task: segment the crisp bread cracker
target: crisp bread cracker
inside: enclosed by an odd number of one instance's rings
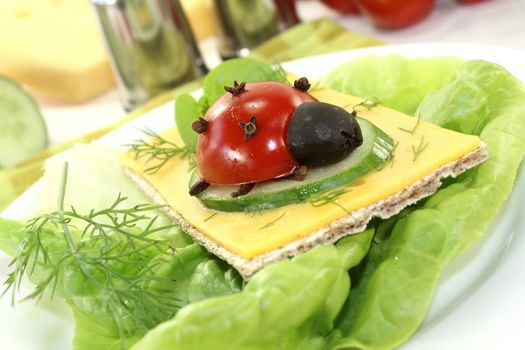
[[[177,221],[182,228],[197,242],[213,254],[229,263],[246,279],[269,264],[278,261],[289,258],[317,246],[334,243],[343,237],[364,231],[370,220],[374,217],[386,219],[398,213],[403,209],[421,199],[431,195],[440,187],[443,178],[456,176],[488,159],[488,153],[486,149],[486,144],[482,142],[479,147],[456,160],[442,166],[432,173],[388,197],[362,208],[355,210],[323,227],[312,232],[308,235],[278,248],[256,256],[250,259],[244,258],[219,245],[197,229],[179,213],[173,209],[157,190],[139,174],[127,168],[126,171],[130,178],[158,204],[163,205],[168,215]]]

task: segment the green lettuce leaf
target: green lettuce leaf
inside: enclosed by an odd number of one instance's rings
[[[95,145],[80,145],[47,161],[44,179],[44,186],[38,197],[39,207],[35,214],[41,220],[31,226],[0,218],[0,248],[12,255],[21,254],[29,259],[28,267],[25,271],[30,281],[37,286],[35,291],[45,288],[56,297],[64,299],[72,308],[77,322],[74,342],[75,348],[122,348],[122,339],[126,339],[126,348],[145,334],[147,330],[173,317],[181,307],[200,300],[239,292],[242,286],[242,280],[239,274],[229,266],[211,255],[203,248],[196,244],[157,209],[143,214],[153,219],[141,218],[117,232],[111,231],[110,227],[117,214],[111,220],[103,215],[94,217],[92,222],[103,224],[112,240],[101,240],[98,234],[81,234],[87,223],[77,218],[68,219],[71,239],[77,247],[75,251],[83,256],[80,264],[70,253],[70,243],[60,223],[54,224],[54,219],[44,224],[44,219],[55,218],[56,204],[59,191],[64,184],[61,178],[64,173],[57,170],[67,161],[69,170],[65,195],[66,210],[71,210],[77,215],[88,215],[110,207],[117,197],[128,196],[117,209],[135,208],[149,200],[123,172],[115,151],[109,147]],[[155,239],[154,245],[138,239],[128,240],[129,234],[138,234],[146,227],[157,229],[150,237]],[[131,295],[115,291],[125,280],[134,280],[138,286]],[[112,248],[105,253],[115,258],[95,263],[88,262],[101,257],[108,242]],[[123,305],[118,298],[129,298],[134,301]],[[111,289],[100,287],[109,283],[115,287]],[[104,330],[99,337],[94,337],[94,332]],[[107,278],[109,270],[113,271],[111,281]],[[54,276],[50,283],[46,283],[50,275]],[[158,302],[167,304],[159,309]]]
[[[272,81],[281,81],[285,82],[285,76],[283,72],[273,67],[269,64],[252,58],[236,58],[224,62],[211,71],[204,80],[204,95],[210,105],[220,97],[225,94],[224,86],[233,86],[235,80],[239,82]]]
[[[79,212],[88,212],[95,208],[105,208],[110,206],[120,193],[127,198],[127,203],[131,205],[136,204],[148,203],[150,200],[148,196],[134,184],[122,170],[122,166],[118,159],[119,150],[111,147],[93,143],[91,144],[77,144],[72,148],[48,159],[44,166],[45,171],[42,180],[45,184],[37,195],[37,209],[34,215],[51,212],[57,209],[56,204],[62,179],[63,166],[66,161],[69,165],[68,186],[65,197],[65,207],[69,208],[72,204]],[[170,222],[160,211],[161,225]]]
[[[198,103],[190,94],[184,94],[177,97],[175,105],[175,119],[178,131],[182,139],[187,147],[194,152],[196,152],[197,134],[192,128],[192,122],[203,116]]]
[[[78,350],[91,350],[95,349],[114,350],[120,350],[128,348],[138,340],[142,335],[128,335],[123,341],[117,328],[114,325],[102,322],[93,315],[80,310],[73,304],[69,304],[73,312],[75,324],[75,333],[73,341],[73,349]]]
[[[332,269],[349,269],[353,264],[342,264],[341,249],[336,255],[331,247],[317,248],[288,262],[281,262],[263,270],[250,281],[241,293],[229,297],[208,299],[183,308],[176,317],[152,330],[133,349],[204,348],[260,349],[273,348],[390,349],[403,343],[417,328],[423,319],[435,289],[440,273],[446,264],[482,234],[510,192],[525,150],[525,143],[521,137],[525,131],[525,119],[519,117],[525,113],[525,93],[520,83],[499,66],[485,62],[470,62],[460,65],[454,73],[451,66],[457,66],[457,60],[441,59],[437,62],[427,59],[427,83],[422,85],[425,94],[391,95],[386,100],[404,110],[415,110],[422,100],[420,111],[423,118],[466,132],[478,133],[489,146],[490,160],[454,181],[449,181],[435,196],[387,221],[376,221],[377,233],[364,261],[351,271],[353,286],[348,295],[348,282]],[[374,78],[379,87],[383,81],[397,81],[400,85],[399,91],[406,91],[407,82],[395,72],[393,79],[383,72]],[[368,74],[361,77],[365,80],[352,79],[352,89],[368,93],[373,91]],[[405,72],[414,78],[423,67],[418,64],[412,72],[407,59]],[[477,107],[470,113],[450,113],[464,105]],[[498,94],[502,86],[508,87],[504,96],[490,97]],[[491,203],[481,209],[468,203]],[[327,308],[320,300],[332,300],[332,308]],[[330,291],[324,289],[325,282],[333,285]],[[365,68],[362,61],[357,61],[359,69]],[[352,72],[352,64],[345,66]],[[446,79],[442,76],[444,71],[448,72]],[[432,90],[437,91],[423,99]],[[473,124],[474,119],[483,121]],[[216,319],[224,320],[217,325]]]
[[[196,244],[192,244],[186,247],[176,249],[175,254],[158,256],[152,259],[151,266],[155,266],[152,271],[156,279],[164,282],[160,283],[151,283],[144,287],[159,298],[166,298],[167,295],[178,303],[180,307],[206,299],[221,296],[237,293],[241,290],[242,280],[238,274],[230,267],[214,258],[201,247]],[[135,331],[122,334],[114,318],[116,310],[108,310],[105,306],[106,295],[94,294],[68,299],[68,303],[72,306],[77,324],[74,340],[75,349],[114,348],[129,348],[145,334],[145,330],[132,324],[127,328]],[[94,337],[93,329],[103,329],[99,337]],[[174,281],[168,287],[165,283],[166,280]],[[165,320],[153,320],[155,325]],[[125,339],[125,344],[121,343]]]
[[[419,104],[428,93],[438,89],[449,80],[461,61],[456,58],[449,57],[429,58],[418,58],[408,59],[398,55],[392,54],[384,56],[369,56],[357,59],[339,66],[321,80],[322,85],[343,92],[356,96],[367,97],[375,97],[383,105],[413,115]]]
[[[323,18],[303,23],[294,26],[263,43],[251,52],[250,57],[257,58],[271,62],[282,62],[315,55],[324,54],[336,51],[381,45],[385,44],[385,42],[373,37],[367,36],[346,30],[338,21],[330,18]]]
[[[350,282],[347,271],[351,267],[359,263],[368,250],[373,233],[372,229],[361,234],[348,237],[340,241],[337,246],[330,245],[316,248],[289,261],[281,261],[262,270],[251,279],[241,293],[221,298],[213,298],[189,305],[181,310],[174,319],[162,324],[150,332],[138,343],[134,346],[133,350],[171,349],[175,348],[188,349],[318,349],[326,345],[335,320],[349,292]]]
[[[20,242],[23,238],[23,233],[21,229],[24,227],[24,224],[13,220],[3,219],[5,218],[0,217],[0,249],[9,255],[14,256],[17,248]]]
[[[373,245],[363,267],[363,273],[355,288],[351,292],[338,330],[343,336],[336,344],[335,349],[357,348],[362,349],[387,349],[398,346],[415,331],[423,319],[428,307],[441,271],[448,262],[478,239],[498,212],[511,190],[525,151],[525,117],[525,91],[521,83],[498,65],[481,61],[470,61],[459,66],[450,81],[437,91],[430,94],[423,100],[417,112],[423,118],[449,128],[466,133],[479,134],[488,146],[490,159],[439,191],[422,205],[382,224],[387,229],[383,234],[387,238]]]

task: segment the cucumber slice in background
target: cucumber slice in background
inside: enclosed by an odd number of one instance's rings
[[[23,90],[21,86],[7,78],[0,76],[0,168],[10,168],[37,152],[45,148],[48,142],[46,125],[39,110],[38,106],[32,97]]]
[[[303,202],[314,195],[345,185],[350,184],[362,176],[379,167],[389,159],[394,148],[394,142],[388,135],[368,121],[357,117],[363,136],[363,144],[347,157],[338,163],[310,169],[305,179],[300,181],[285,179],[273,180],[257,183],[254,188],[249,194],[235,198],[231,198],[231,193],[237,190],[239,186],[225,186],[213,185],[196,197],[207,207],[221,211],[243,211],[247,212],[275,208],[295,203]],[[201,179],[195,171],[190,181],[189,187]]]

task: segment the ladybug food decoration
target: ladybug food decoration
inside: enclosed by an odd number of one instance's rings
[[[307,175],[307,168],[335,163],[345,158],[363,142],[361,131],[354,115],[339,107],[318,101],[306,91],[311,87],[306,77],[295,81],[293,86],[276,82],[234,83],[234,87],[225,87],[227,93],[221,97],[210,107],[205,116],[193,122],[192,129],[199,134],[197,145],[196,161],[198,173],[201,179],[190,188],[190,195],[196,195],[207,189],[211,185],[239,185],[239,189],[231,194],[234,198],[249,193],[258,182],[282,178],[301,180]]]

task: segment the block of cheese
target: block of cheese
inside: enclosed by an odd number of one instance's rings
[[[94,14],[88,0],[0,0],[0,73],[28,86],[38,93],[53,99],[68,102],[81,102],[91,98],[111,88],[114,84]]]
[[[29,87],[39,94],[56,100],[75,103],[87,100],[113,87],[114,83],[94,13],[88,0],[0,0],[0,75],[5,75]],[[182,0],[183,5],[197,39],[201,40],[217,32],[218,24],[212,0]]]
[[[396,144],[390,163],[379,170],[371,172],[349,185],[335,198],[321,205],[315,205],[311,201],[253,213],[237,212],[218,212],[206,208],[195,198],[188,195],[188,184],[191,175],[187,159],[174,158],[158,172],[150,175],[143,173],[148,164],[129,153],[122,156],[122,160],[132,178],[159,203],[167,204],[167,210],[193,238],[213,253],[227,261],[247,277],[269,263],[291,256],[320,244],[331,243],[346,235],[362,231],[373,216],[385,218],[392,216],[408,205],[435,192],[441,183],[441,179],[447,176],[456,176],[463,171],[484,161],[488,157],[484,144],[479,137],[451,131],[378,105],[370,110],[361,109],[357,115],[368,120],[393,138]],[[363,99],[326,89],[318,89],[311,94],[321,101],[349,108],[360,103]],[[177,144],[183,145],[175,127],[166,131],[163,135]],[[416,155],[413,149],[420,149]]]

